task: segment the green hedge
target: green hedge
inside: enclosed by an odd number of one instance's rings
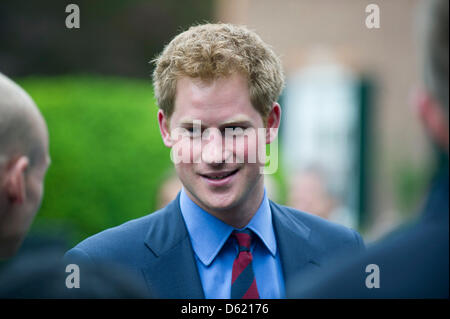
[[[159,132],[156,115],[157,109],[155,103],[150,79],[146,81],[117,78],[107,78],[88,76],[66,76],[62,77],[31,77],[18,80],[19,84],[32,96],[46,119],[50,134],[50,151],[52,163],[46,176],[44,200],[31,231],[49,228],[66,234],[72,244],[76,243],[91,235],[110,227],[118,225],[128,220],[142,216],[154,211],[158,186],[162,177],[171,166],[168,149],[163,145]]]

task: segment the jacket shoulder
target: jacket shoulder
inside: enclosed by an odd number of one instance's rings
[[[90,261],[105,260],[123,260],[133,255],[139,254],[146,249],[144,242],[150,228],[163,228],[167,218],[168,208],[164,208],[142,217],[128,221],[118,226],[107,229],[85,239],[78,244],[66,253],[66,258],[74,257],[83,258]]]
[[[273,209],[278,211],[278,216],[285,219],[300,230],[307,235],[308,239],[311,243],[315,243],[321,246],[350,245],[359,250],[364,249],[364,243],[360,234],[356,231],[343,225],[330,221],[316,215],[297,210],[291,207],[281,205],[271,202]]]

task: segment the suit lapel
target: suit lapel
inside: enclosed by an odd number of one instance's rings
[[[155,293],[156,297],[163,298],[192,299],[205,298],[192,247],[186,227],[179,206],[179,194],[176,199],[163,209],[155,213],[155,220],[151,224],[145,240],[145,244],[149,250],[145,265],[142,269],[144,276],[151,291]],[[273,223],[280,255],[286,289],[286,291],[290,291],[290,284],[298,281],[299,275],[319,266],[319,258],[315,256],[315,251],[309,243],[310,229],[298,220],[288,215],[282,207],[270,201]]]
[[[270,201],[274,228],[277,240],[277,246],[279,250],[286,289],[287,292],[291,291],[290,286],[293,282],[298,283],[299,275],[306,273],[315,268],[320,267],[318,259],[315,255],[315,251],[311,246],[309,239],[311,230],[297,219],[293,218],[286,213],[284,208]]]
[[[179,206],[179,196],[161,211],[154,214],[160,214],[151,224],[145,240],[145,244],[149,249],[149,256],[148,261],[142,270],[147,281],[149,288],[160,298],[177,298],[181,299],[192,298],[205,298],[197,268],[193,250],[188,234]]]

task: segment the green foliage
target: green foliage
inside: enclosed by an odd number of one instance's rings
[[[35,221],[33,228],[51,224],[58,225],[70,231],[70,242],[76,243],[93,234],[131,219],[145,215],[154,211],[158,186],[164,173],[171,165],[168,149],[163,145],[159,132],[156,115],[157,109],[154,99],[150,80],[144,81],[119,78],[107,78],[84,76],[46,77],[32,77],[19,80],[20,85],[32,96],[46,119],[50,135],[50,145],[51,165],[46,177],[44,200]]]

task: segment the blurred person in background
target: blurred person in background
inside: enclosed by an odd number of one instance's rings
[[[350,211],[341,203],[341,199],[333,193],[329,184],[325,171],[318,166],[314,165],[294,173],[290,174],[288,194],[288,205],[302,211],[308,212],[329,220],[346,226],[350,228],[355,228],[356,226],[350,214]]]
[[[0,73],[0,259],[5,259],[13,256],[21,245],[39,208],[43,194],[43,185],[46,172],[50,163],[49,150],[49,138],[46,123],[36,105],[27,93],[10,79]]]
[[[284,82],[280,61],[271,48],[255,33],[244,27],[228,24],[205,24],[192,27],[174,38],[155,61],[154,84],[155,93],[160,109],[157,115],[163,142],[168,147],[184,146],[190,156],[189,160],[175,163],[175,170],[183,187],[174,200],[159,211],[97,234],[85,240],[66,253],[67,261],[108,262],[121,264],[140,276],[156,296],[162,298],[282,298],[286,297],[285,284],[299,271],[325,265],[330,256],[341,250],[356,255],[364,246],[361,236],[356,232],[345,227],[270,201],[265,187],[262,160],[254,162],[249,160],[252,149],[257,154],[275,139],[280,125],[281,109],[277,102]],[[228,128],[249,131],[265,128],[265,134],[255,140],[243,134],[234,137],[233,143],[225,143],[222,133]],[[209,139],[200,138],[193,125],[196,120],[201,120],[201,133],[210,132]],[[174,129],[182,130],[186,139],[179,139],[172,133]],[[246,147],[242,150],[236,148],[238,142]]]
[[[161,185],[159,188],[157,196],[157,209],[160,209],[168,205],[173,199],[178,194],[182,187],[182,185],[174,171],[170,171],[163,177],[160,183]]]
[[[423,85],[423,89],[417,89],[412,100],[419,117],[428,136],[436,163],[436,171],[419,219],[411,225],[406,225],[370,248],[360,258],[342,262],[328,269],[328,273],[321,273],[310,277],[307,282],[298,280],[291,288],[295,297],[302,298],[449,298],[449,292],[449,124],[448,120],[449,102],[449,2],[445,0],[432,0],[420,4],[416,24],[420,50]]]

